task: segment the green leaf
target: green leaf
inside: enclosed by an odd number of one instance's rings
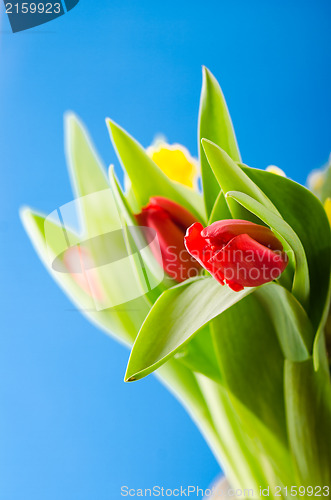
[[[183,349],[179,350],[175,357],[179,361],[195,372],[201,373],[207,377],[219,383],[222,381],[222,378],[216,356],[212,337],[210,331],[208,324],[200,330],[185,346]]]
[[[116,337],[117,341],[123,342],[128,345],[132,344],[143,321],[148,312],[148,306],[142,297],[124,305],[96,312],[92,299],[75,282],[70,274],[54,272],[50,265],[48,251],[45,241],[44,229],[45,217],[25,207],[21,212],[22,221],[35,249],[46,268],[53,278],[68,296],[80,312],[97,327],[102,329],[106,333]],[[227,463],[223,444],[220,438],[200,387],[193,372],[179,361],[172,359],[158,370],[157,376],[180,401],[198,426],[215,454],[219,462]],[[55,237],[52,241],[63,237],[63,228],[54,224],[53,228]],[[67,228],[70,239],[74,238]]]
[[[237,192],[228,192],[226,196],[232,198],[242,205],[248,210],[252,212],[271,228],[283,241],[284,239],[294,252],[296,268],[293,283],[293,293],[298,300],[305,306],[307,305],[309,298],[309,276],[307,260],[303,246],[299,238],[288,223],[279,216],[245,193]],[[291,254],[287,256],[291,257]]]
[[[151,196],[163,196],[172,200],[185,207],[200,220],[205,220],[205,215],[202,198],[200,194],[184,186],[170,180],[161,170],[147,154],[143,147],[125,131],[111,120],[107,119],[111,137],[113,144],[123,167],[132,182],[131,189],[140,208],[147,204]]]
[[[220,369],[225,381],[226,385],[235,396],[256,415],[260,418],[263,423],[286,442],[286,432],[283,387],[283,366],[284,360],[272,322],[267,310],[253,293],[239,302],[212,321],[211,326],[216,348],[216,352],[220,362]]]
[[[77,205],[80,204],[80,210],[85,230],[90,234],[95,234],[96,230],[96,221],[102,220],[105,216],[106,211],[110,209],[107,203],[107,197],[102,194],[99,196],[94,194],[101,191],[109,190],[109,183],[107,178],[105,169],[94,147],[88,134],[80,120],[72,113],[65,114],[65,147],[68,166],[74,194],[77,199]]]
[[[223,191],[220,191],[214,205],[208,221],[208,225],[209,225],[216,221],[227,219],[231,219],[232,215],[230,211],[225,197]]]
[[[262,478],[258,478],[261,485],[266,483],[265,487],[288,481],[291,485],[293,480],[291,459],[288,449],[284,401],[283,378],[284,360],[272,319],[269,315],[269,310],[260,302],[257,292],[262,292],[270,285],[265,285],[227,310],[210,323],[222,375],[224,387],[228,390],[235,414],[245,438],[248,447],[258,464],[257,473],[263,471]]]
[[[219,192],[219,186],[213,172],[210,167],[201,143],[201,139],[205,138],[212,141],[226,151],[231,158],[235,161],[240,161],[240,155],[232,123],[226,103],[221,89],[216,79],[208,69],[203,66],[203,80],[201,94],[198,127],[198,144],[201,167],[203,189],[207,214],[209,217]]]
[[[74,113],[68,112],[65,116],[65,147],[68,164],[75,193],[77,197],[87,195],[110,187],[107,178],[104,166],[98,155],[84,126]]]
[[[229,391],[228,391],[233,410],[228,419],[230,430],[235,424],[236,432],[236,441],[232,444],[237,444],[238,434],[237,428],[241,431],[247,448],[239,459],[239,469],[241,471],[246,460],[253,466],[254,474],[254,478],[262,488],[273,487],[283,484],[291,485],[296,484],[291,456],[288,449],[288,443],[279,438],[272,428],[268,426],[257,416],[255,412],[246,406]],[[229,432],[221,427],[219,431],[222,437]],[[249,483],[241,481],[241,489],[244,490]]]
[[[201,327],[208,323],[211,319],[220,314],[254,290],[250,288],[239,292],[234,292],[226,286],[222,286],[212,278],[199,278],[189,280],[168,290],[161,295],[154,305],[146,319],[140,331],[132,350],[125,377],[126,382],[139,379],[149,374],[163,364],[189,341]]]
[[[160,266],[154,265],[156,260],[151,258],[149,248],[144,244],[139,247],[144,249],[144,254],[149,263],[142,262],[140,252],[129,252],[132,248],[127,237],[127,224],[135,224],[134,217],[115,177],[111,170],[110,176],[111,184],[107,179],[104,169],[83,127],[75,116],[71,114],[66,117],[66,147],[68,160],[77,199],[60,209],[65,225],[76,213],[81,216],[82,233],[91,256],[95,262],[103,262],[103,266],[96,266],[96,272],[104,293],[104,303],[102,307],[126,302],[134,296],[138,297],[140,293],[144,295],[149,290],[153,289],[157,296],[161,291],[155,289],[160,282],[164,273]],[[118,255],[118,261],[112,266],[107,256]],[[78,242],[69,242],[71,246]]]
[[[318,371],[314,371],[313,360],[299,363],[285,361],[285,387],[286,405],[289,439],[291,449],[297,473],[297,484],[308,486],[322,486],[331,485],[331,388],[329,374],[321,365]]]
[[[232,160],[228,154],[215,144],[208,140],[202,138],[202,143],[206,156],[218,182],[220,187],[225,195],[229,191],[240,191],[247,194],[267,207],[274,212],[277,213],[275,206],[270,201],[260,188],[246,175],[237,163]],[[227,200],[229,208],[234,218],[240,218],[245,219],[249,218],[249,213],[233,201]]]
[[[25,207],[21,212],[22,221],[35,249],[46,268],[52,277],[68,296],[81,313],[96,326],[100,328],[108,334],[116,337],[117,340],[131,346],[143,321],[148,312],[148,306],[143,298],[139,298],[119,307],[110,308],[100,311],[96,311],[92,300],[73,279],[70,274],[55,272],[50,265],[50,255],[46,245],[44,232],[45,217]],[[216,429],[215,424],[198,383],[196,377],[189,368],[179,361],[172,359],[158,370],[157,376],[180,401],[196,423],[214,452],[219,462],[227,464],[230,459],[225,452],[223,443]],[[63,227],[49,223],[48,230],[55,232],[51,242],[63,238]],[[79,236],[72,233],[66,228],[70,241]],[[57,249],[53,249],[53,255],[55,258]]]
[[[127,303],[125,309],[122,305],[98,311],[97,311],[92,297],[81,288],[69,273],[55,271],[52,267],[52,262],[59,254],[59,243],[64,240],[63,231],[63,227],[49,221],[47,221],[47,231],[48,233],[47,244],[45,238],[45,217],[28,208],[21,209],[21,218],[25,228],[35,249],[46,268],[52,277],[73,302],[80,312],[101,329],[114,336],[120,341],[128,344],[132,344],[149,309],[144,299],[140,297]],[[72,242],[79,237],[66,227],[67,234]],[[49,246],[54,242],[56,246]],[[67,244],[63,242],[64,247]]]
[[[257,289],[254,294],[255,298],[261,303],[268,314],[278,338],[284,357],[292,361],[302,361],[307,360],[311,356],[314,338],[314,330],[305,310],[302,306],[288,290],[276,283],[269,283]]]
[[[317,332],[315,337],[313,349],[313,357],[315,370],[319,370],[320,360],[320,352],[321,344],[322,342],[324,349],[326,340],[325,335],[327,335],[327,323],[330,322],[331,309],[329,304],[331,304],[331,276],[330,279],[330,284],[328,296],[326,301],[326,305],[323,312]]]
[[[244,171],[264,192],[277,208],[280,214],[298,236],[303,245],[308,263],[310,283],[310,301],[308,313],[315,330],[319,328],[323,319],[324,310],[329,307],[329,294],[331,262],[331,239],[330,226],[324,209],[320,202],[309,190],[289,179],[264,171],[242,166]]]
[[[66,152],[74,190],[77,199],[61,207],[47,218],[29,209],[22,210],[21,214],[24,225],[41,259],[52,276],[70,298],[85,315],[104,330],[115,335],[118,339],[128,343],[132,343],[149,309],[145,299],[137,293],[136,298],[131,298],[134,256],[128,266],[96,266],[95,273],[105,300],[105,308],[99,309],[94,299],[80,287],[71,274],[57,271],[52,268],[52,261],[61,259],[65,251],[70,247],[83,243],[88,249],[94,262],[107,261],[109,255],[124,255],[125,245],[123,240],[121,218],[103,166],[83,126],[71,112],[65,117],[66,134]],[[77,223],[76,215],[80,216],[80,235],[70,229],[70,222]],[[125,302],[128,309],[122,307]],[[107,237],[112,231],[112,238]]]
[[[247,426],[243,425],[243,421],[239,417],[238,404],[233,404],[233,398],[230,392],[221,384],[216,383],[204,376],[197,374],[196,377],[207,404],[217,432],[222,449],[222,455],[221,465],[222,469],[226,471],[226,475],[230,483],[233,488],[252,488],[257,490],[259,485],[269,484],[267,475],[263,473],[265,458],[266,454],[257,441],[256,436],[252,439],[247,432]],[[271,437],[267,441],[275,456],[275,460],[279,460],[279,464],[286,464],[283,454],[279,456],[276,449],[279,441],[275,441],[269,430],[263,427],[256,418],[253,418],[255,434],[262,435],[263,431]],[[244,422],[251,421],[251,417],[255,417],[247,411]],[[166,367],[168,363],[162,366]]]

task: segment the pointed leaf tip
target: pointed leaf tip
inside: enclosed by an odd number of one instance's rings
[[[258,201],[275,213],[278,213],[275,207],[262,191],[246,174],[242,169],[228,154],[228,153],[219,146],[208,139],[202,138],[202,147],[210,166],[221,189],[225,195],[230,191],[239,191],[245,193]],[[240,209],[237,204],[232,201],[226,196],[227,202],[233,217],[250,220],[248,211]]]
[[[230,115],[221,89],[214,75],[204,65],[202,68],[202,84],[199,114],[198,141],[199,153],[201,164],[203,190],[205,194],[205,204],[208,217],[213,209],[214,204],[219,194],[219,187],[214,174],[205,156],[205,151],[200,141],[202,137],[211,140],[225,150],[234,161],[241,161],[240,153],[238,147]]]
[[[196,335],[199,330],[211,320],[235,304],[247,295],[253,292],[254,288],[247,288],[239,292],[235,292],[226,287],[222,287],[214,278],[200,277],[185,282],[167,290],[159,297],[147,316],[136,338],[129,360],[125,377],[127,381],[137,380],[142,378],[154,371],[161,366],[181,349]]]
[[[121,127],[107,117],[106,121],[108,126],[111,140],[120,162],[131,182],[132,190],[135,200],[139,208],[146,205],[152,196],[163,196],[175,201],[186,208],[199,219],[204,219],[201,195],[184,186],[170,180],[155,163],[140,143]]]

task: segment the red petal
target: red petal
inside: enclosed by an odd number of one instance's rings
[[[213,272],[213,267],[210,263],[210,258],[212,257],[213,253],[212,247],[210,245],[201,235],[203,229],[203,225],[197,222],[188,228],[184,239],[186,248],[191,255],[209,272],[223,285],[224,283],[223,281],[224,277],[222,272],[219,268]]]
[[[147,207],[154,207],[156,206],[166,211],[170,216],[173,221],[184,231],[190,226],[198,220],[187,210],[176,202],[160,196],[156,196],[151,198]]]
[[[264,226],[247,221],[238,219],[226,219],[224,220],[215,222],[202,231],[202,236],[209,239],[210,243],[220,248],[229,243],[232,238],[241,234],[247,234],[252,238],[263,245],[274,250],[282,250],[283,248],[280,242],[269,228]]]
[[[197,276],[200,269],[198,262],[190,257],[184,246],[183,232],[172,220],[168,214],[162,209],[150,207],[146,213],[146,225],[156,231],[161,250],[162,258],[161,263],[159,254],[155,255],[167,273],[171,277],[177,281],[181,282],[191,277]]]
[[[140,213],[135,215],[135,217],[137,221],[140,226],[147,226],[147,217],[148,211],[144,207]]]
[[[232,287],[236,286],[247,287],[258,286],[278,278],[287,266],[287,255],[277,250],[274,251],[257,242],[247,234],[241,234],[233,239],[210,259],[209,263],[213,269],[213,273],[220,269],[224,274],[226,282]]]

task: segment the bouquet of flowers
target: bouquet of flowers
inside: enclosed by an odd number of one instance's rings
[[[28,208],[21,209],[22,220],[38,254],[53,277],[82,312],[96,325],[132,347],[124,380],[136,381],[154,372],[180,400],[196,423],[213,451],[234,491],[254,490],[257,498],[267,491],[271,498],[291,496],[328,496],[331,479],[331,385],[327,346],[330,342],[330,239],[331,166],[311,175],[309,190],[286,177],[276,166],[260,171],[242,162],[231,120],[222,92],[214,76],[204,67],[198,127],[199,162],[181,145],[169,145],[161,138],[146,150],[113,121],[107,120],[111,138],[124,172],[124,189],[120,184],[112,166],[106,171],[80,121],[72,113],[66,116],[66,150],[75,199],[46,217]]]

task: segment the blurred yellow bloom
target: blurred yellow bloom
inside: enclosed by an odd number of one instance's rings
[[[315,194],[320,195],[324,184],[325,177],[325,173],[321,170],[315,170],[309,174],[308,179],[308,185],[309,187]]]
[[[280,176],[286,177],[286,175],[284,171],[278,167],[274,165],[271,165],[266,168],[266,171],[273,173]]]
[[[324,203],[324,207],[326,211],[330,224],[331,226],[331,198],[327,198]]]
[[[151,146],[147,148],[147,153],[158,166],[171,180],[176,181],[191,188],[195,188],[197,184],[198,170],[198,161],[190,155],[189,151],[183,146],[179,144],[167,144],[164,140],[158,139]]]

